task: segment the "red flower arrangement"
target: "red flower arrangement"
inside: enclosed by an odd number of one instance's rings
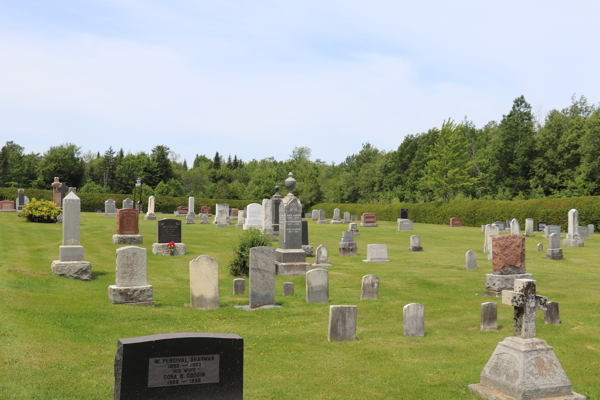
[[[172,241],[167,243],[167,248],[170,255],[172,255],[176,247],[176,243]]]

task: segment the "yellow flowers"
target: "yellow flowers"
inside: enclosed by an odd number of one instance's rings
[[[24,205],[23,211],[18,216],[25,218],[29,221],[34,222],[55,222],[57,218],[60,213],[60,210],[53,202],[45,200],[36,200],[34,197],[29,203]]]

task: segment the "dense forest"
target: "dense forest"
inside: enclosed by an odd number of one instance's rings
[[[54,176],[84,192],[131,193],[137,177],[141,177],[144,185],[144,195],[181,196],[222,199],[260,199],[273,196],[275,184],[281,184],[292,170],[298,183],[295,193],[306,207],[320,202],[385,204],[403,202],[426,202],[434,200],[475,199],[493,199],[502,200],[600,195],[600,109],[583,97],[572,97],[570,107],[549,112],[541,122],[536,118],[525,98],[521,96],[514,100],[512,107],[499,122],[491,121],[479,129],[466,118],[460,122],[448,120],[426,132],[406,136],[396,151],[387,152],[379,150],[367,142],[357,154],[349,155],[340,165],[328,164],[320,160],[311,161],[311,148],[296,147],[288,160],[278,161],[273,158],[245,161],[230,155],[226,158],[217,152],[212,158],[198,154],[190,165],[164,145],[156,145],[150,153],[125,154],[110,147],[102,152],[82,154],[80,148],[74,144],[63,144],[51,147],[45,154],[24,154],[24,148],[9,140],[0,150],[0,187],[12,187],[49,189]]]

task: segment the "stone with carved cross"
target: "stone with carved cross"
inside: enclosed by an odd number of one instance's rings
[[[532,338],[536,337],[536,310],[546,310],[548,301],[547,297],[536,295],[536,281],[531,279],[516,279],[514,282],[514,291],[502,290],[502,304],[514,306],[514,336],[526,338]]]

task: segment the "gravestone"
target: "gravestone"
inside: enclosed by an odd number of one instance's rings
[[[186,224],[195,224],[194,217],[194,215],[188,213],[186,216]]]
[[[477,269],[476,255],[475,251],[470,250],[465,253],[465,268],[468,270],[472,270]]]
[[[538,252],[542,252],[544,251],[544,247],[543,243],[538,243],[536,247],[536,248]]]
[[[559,303],[557,302],[548,301],[547,308],[544,312],[544,323],[554,325],[560,325],[560,314]]]
[[[588,227],[586,226],[579,226],[579,230],[580,238],[585,240],[589,238],[588,229]]]
[[[216,210],[216,219],[215,217],[216,223],[216,227],[229,227],[228,209],[220,208]],[[260,225],[259,225],[257,229],[260,229]]]
[[[560,246],[560,237],[558,233],[551,233],[548,238],[548,245],[547,258],[554,260],[560,260],[564,259],[563,249]]]
[[[379,244],[369,244],[367,247],[367,259],[362,261],[369,263],[383,263],[390,262],[388,257],[387,245]]]
[[[124,244],[128,245],[137,244],[143,244],[144,236],[139,234],[139,226],[138,221],[139,215],[137,210],[129,209],[117,209],[116,224],[116,233],[112,237],[112,244]]]
[[[404,332],[404,336],[413,337],[424,337],[424,305],[417,303],[411,303],[403,306]]]
[[[245,222],[245,210],[239,210],[238,213],[238,218],[236,226],[238,228],[243,228],[243,226]]]
[[[222,210],[224,211],[220,214],[223,215],[224,212],[224,214],[227,219],[227,227],[229,224],[228,218],[229,216],[229,204],[221,203],[217,203],[215,206],[215,217],[213,221],[213,224],[217,225],[218,221],[218,216],[220,215],[219,211]],[[260,214],[258,217],[258,228],[260,228]],[[221,220],[221,224],[223,224],[222,218]]]
[[[80,199],[75,193],[71,193],[65,197],[63,211],[62,244],[59,248],[59,259],[52,262],[51,269],[54,274],[80,280],[90,280],[92,276],[92,267],[90,262],[84,260],[84,248],[80,243]]]
[[[147,249],[135,246],[127,246],[116,249],[116,284],[108,286],[108,299],[114,304],[154,305],[152,298],[152,285],[148,285]]]
[[[16,211],[15,202],[8,200],[2,200],[4,201],[0,201],[0,212],[14,212]]]
[[[200,220],[200,224],[206,224],[210,223],[208,221],[208,214],[201,214]]]
[[[351,221],[353,222],[357,222],[358,221],[358,217],[356,215],[352,215],[351,217]]]
[[[345,222],[340,220],[340,210],[339,208],[335,208],[333,212],[333,216],[331,222],[333,224],[341,224]]]
[[[284,282],[284,295],[285,297],[294,295],[295,290],[295,286],[293,282]]]
[[[172,219],[163,219],[157,221],[157,232],[156,243],[153,243],[152,248],[152,252],[153,254],[169,256],[179,256],[185,254],[185,244],[182,240],[182,230],[181,226],[182,224],[180,220]],[[172,247],[172,251],[169,251],[168,243],[173,242],[176,244]]]
[[[512,288],[516,279],[531,279],[532,275],[526,273],[525,260],[525,237],[517,234],[507,234],[509,235],[491,236],[492,247],[489,251],[493,254],[492,261],[492,268],[493,274],[485,274],[485,290],[484,295],[491,297],[501,297],[502,291]]]
[[[376,213],[362,213],[361,218],[360,227],[378,227],[378,223],[376,221]]]
[[[503,290],[502,295],[502,303],[514,307],[514,336],[505,338],[496,348],[480,375],[480,383],[469,385],[470,390],[487,399],[542,399],[558,398],[566,400],[584,399],[586,398],[572,391],[572,385],[550,346],[543,340],[536,337],[536,310],[547,310],[547,298],[536,294],[536,284],[534,280],[528,279],[517,279],[514,283],[514,290]]]
[[[322,244],[317,247],[316,254],[316,261],[313,265],[313,267],[318,268],[326,268],[332,266],[328,261],[328,248]]]
[[[272,216],[272,199],[263,199],[261,210],[261,232],[264,234],[273,235]]]
[[[282,198],[283,197],[279,194],[280,186],[278,185],[275,186],[276,193],[271,197],[272,203],[272,219],[273,231],[276,236],[279,236],[279,227],[280,223],[279,222],[280,218],[279,209]]]
[[[345,231],[347,232],[342,232],[342,236],[341,241],[339,247],[339,256],[355,256],[357,253],[357,246],[356,242],[353,238],[353,233],[349,231]]]
[[[380,287],[380,278],[374,275],[369,274],[362,277],[361,288],[360,300],[373,299],[379,299]]]
[[[401,208],[400,211],[400,219],[408,219],[408,209],[404,208]]]
[[[184,216],[188,214],[189,208],[186,206],[178,206],[176,209],[176,211],[174,213],[175,216]]]
[[[212,211],[210,206],[201,206],[200,209],[200,213],[208,216],[212,214]]]
[[[288,189],[288,193],[282,200],[280,204],[280,245],[275,251],[276,257],[277,275],[304,275],[307,271],[311,269],[311,263],[305,262],[306,253],[302,246],[302,206],[300,201],[293,195],[293,190],[297,184],[290,171],[287,178],[284,183]]]
[[[520,225],[517,219],[512,219],[510,225],[511,230],[511,234],[516,235],[520,235]]]
[[[412,231],[412,221],[408,219],[397,219],[397,231]]]
[[[588,235],[590,236],[594,234],[595,232],[595,228],[594,224],[589,224],[588,227]]]
[[[302,232],[302,249],[304,250],[307,257],[310,256],[312,257],[313,253],[313,246],[309,244],[308,225],[308,221],[301,220]]]
[[[319,219],[319,210],[312,210],[312,218],[310,218],[314,221],[318,221]]]
[[[344,218],[343,223],[350,223],[351,221],[351,214],[348,212],[344,212]]]
[[[545,227],[548,225],[547,222],[537,222],[536,225],[536,231],[539,232],[543,232]]]
[[[527,236],[533,236],[533,227],[534,223],[533,219],[529,218],[528,217],[525,221],[525,231],[524,235]]]
[[[325,210],[321,209],[320,211],[319,209],[319,219],[317,220],[317,224],[329,224],[329,221],[325,219]]]
[[[243,230],[254,229],[261,229],[261,218],[262,206],[257,203],[252,203],[247,206],[247,213],[245,213],[245,222],[243,226]]]
[[[124,209],[133,209],[133,200],[128,198],[127,198],[123,200],[122,207]]]
[[[18,196],[16,200],[17,210],[22,210],[25,204],[25,202],[24,189],[18,189]]]
[[[499,221],[495,221],[497,222],[492,223],[497,226],[500,231],[504,231],[505,229],[505,222]]]
[[[244,399],[243,380],[244,352],[244,339],[235,334],[195,333],[170,333],[122,339],[117,340],[117,348],[114,365],[115,384],[113,396],[113,400],[174,400],[207,399],[240,400]]]
[[[220,307],[219,276],[219,261],[206,255],[202,255],[189,262],[190,305],[198,309],[212,309]]]
[[[497,331],[497,308],[496,303],[492,302],[485,302],[480,305],[480,331]]]
[[[559,236],[560,238],[561,231],[560,226],[556,225],[546,225],[544,229],[544,237],[549,237],[549,235],[553,233],[557,233]]]
[[[155,196],[149,196],[148,203],[148,210],[145,216],[144,215],[144,220],[156,220],[155,207]]]
[[[499,235],[500,231],[500,227],[498,225],[494,224],[489,225],[489,224],[485,226],[484,235],[484,253],[490,253],[489,246],[490,241],[489,237],[491,236],[495,236]]]
[[[59,177],[54,177],[54,181],[51,185],[52,189],[52,200],[55,205],[60,208],[62,203],[62,196],[59,190],[61,184],[59,181]]]
[[[463,220],[460,218],[450,218],[449,222],[449,226],[452,227],[463,227]]]
[[[357,226],[357,223],[353,222],[348,224],[348,231],[352,233],[353,236],[360,236],[360,232]]]
[[[61,203],[60,207],[62,208],[64,203],[64,199],[66,196],[68,192],[68,188],[66,184],[63,181],[58,188],[58,192],[60,193],[61,197]]]
[[[236,219],[237,221],[239,213],[239,209],[237,208],[233,208],[229,211],[231,212],[230,218],[232,219]]]
[[[68,193],[76,193],[76,189],[78,188],[74,187],[68,187]]]
[[[328,334],[328,341],[352,341],[356,339],[357,307],[353,305],[333,305],[329,307]]]
[[[196,218],[195,207],[195,197],[188,197],[188,208],[187,213],[188,219],[189,219],[191,215],[192,220]]]
[[[410,238],[410,243],[409,248],[408,246],[409,251],[422,251],[424,250],[420,242],[420,236],[418,235],[412,235]]]
[[[324,269],[318,268],[306,272],[305,279],[305,294],[306,302],[311,303],[317,303],[328,302],[329,300],[328,271]]]
[[[249,307],[252,309],[266,306],[275,305],[276,297],[276,282],[275,253],[273,247],[261,246],[251,248],[249,252],[249,261],[250,265],[249,274]]]
[[[581,237],[579,233],[579,212],[575,209],[571,209],[568,213],[568,229],[567,238],[563,240],[563,245],[571,247],[584,247],[584,241]]]
[[[235,278],[237,279],[233,279],[232,289],[233,291],[233,295],[243,295],[245,292],[245,280],[242,278]]]

